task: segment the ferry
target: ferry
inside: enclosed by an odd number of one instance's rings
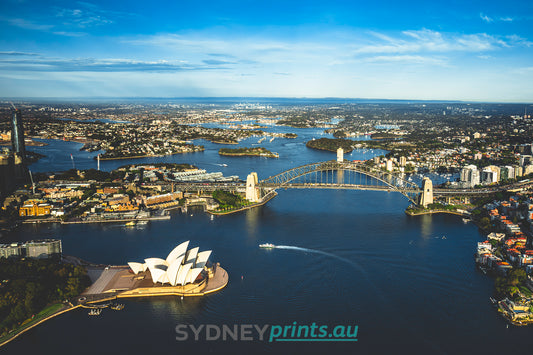
[[[135,221],[132,221],[128,222],[124,225],[127,227],[135,226],[136,224],[136,222]]]
[[[270,243],[266,243],[264,244],[260,244],[259,247],[262,248],[266,248],[270,249],[271,248],[275,248],[275,245]]]

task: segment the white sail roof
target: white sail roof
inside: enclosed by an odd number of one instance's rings
[[[209,250],[207,251],[199,252],[197,256],[197,258],[195,266],[197,268],[203,268],[207,262],[212,252],[213,251]]]
[[[167,264],[169,265],[176,259],[181,256],[185,254],[189,243],[189,241],[187,241],[182,243],[173,249],[168,255],[166,259]]]
[[[166,276],[166,271],[161,269],[155,268],[154,269],[150,269],[151,276],[154,283],[159,282],[164,283],[166,278],[167,281],[168,279]]]
[[[200,247],[196,247],[192,249],[191,249],[187,252],[186,257],[185,264],[192,263],[194,267],[194,265],[195,261],[196,263],[196,258],[198,254],[199,248]]]
[[[154,283],[169,283],[173,286],[182,285],[193,283],[201,272],[211,254],[211,250],[199,252],[199,246],[188,250],[189,240],[180,244],[169,253],[166,259],[156,258],[150,258],[144,259],[145,263],[131,262],[127,262],[131,269],[136,274],[149,270],[151,276]]]
[[[147,267],[147,265],[142,263],[134,262],[128,262],[128,264],[134,273],[135,274],[146,271]]]
[[[145,261],[146,264],[149,269],[155,267],[163,268],[166,270],[167,266],[168,268],[168,262],[167,264],[166,260],[159,258],[149,258],[145,259]]]
[[[172,286],[176,286],[177,285],[178,275],[179,270],[182,265],[181,265],[184,258],[184,256],[181,256],[170,264],[167,270],[167,274],[169,282]]]
[[[192,283],[194,282],[200,273],[203,269],[204,268],[191,268],[188,272],[185,280],[185,284]]]
[[[177,283],[175,284],[180,285],[184,285],[185,283],[186,278],[187,274],[191,268],[192,266],[192,264],[188,263],[190,264],[186,264],[181,267],[178,273]]]

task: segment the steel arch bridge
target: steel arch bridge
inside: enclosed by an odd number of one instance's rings
[[[258,182],[257,186],[266,190],[275,190],[281,188],[313,188],[320,189],[324,188],[339,189],[369,190],[386,191],[395,191],[400,193],[407,197],[414,205],[418,204],[418,197],[423,190],[416,184],[406,180],[393,173],[377,169],[359,162],[346,161],[340,162],[334,160],[309,164],[293,168],[273,176],[267,178]],[[351,177],[346,178],[342,172],[356,173],[352,182]]]

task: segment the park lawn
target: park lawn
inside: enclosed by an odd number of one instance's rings
[[[5,336],[0,337],[0,344],[1,344],[8,340],[22,331],[43,319],[52,315],[62,309],[64,305],[60,303],[56,303],[46,307],[37,314],[33,318],[29,318],[23,322],[22,322],[20,326],[9,333],[4,335]]]

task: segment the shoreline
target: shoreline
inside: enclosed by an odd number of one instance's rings
[[[266,195],[265,195],[261,201],[257,203],[242,207],[241,208],[229,211],[223,211],[219,212],[213,211],[206,211],[206,213],[213,215],[221,215],[221,216],[239,212],[261,206],[265,204],[275,197],[277,194],[274,190]]]
[[[239,153],[220,153],[219,151],[219,155],[223,156],[240,157],[258,157],[275,158],[279,158],[279,156],[274,154],[269,154],[265,155],[259,154]]]
[[[199,151],[183,152],[177,152],[169,154],[157,155],[148,155],[128,156],[106,158],[100,157],[100,161],[125,160],[126,159],[136,159],[147,158],[160,157],[171,156],[179,154],[184,154],[200,152],[205,151],[203,150],[197,150]],[[92,159],[96,159],[96,156],[95,158]]]
[[[140,218],[118,219],[104,219],[100,220],[80,221],[68,221],[52,220],[48,219],[44,220],[30,220],[32,221],[26,220],[20,223],[25,224],[32,224],[49,223],[72,224],[79,224],[102,223],[118,223],[136,221],[140,221],[163,220],[167,220],[171,218],[170,214],[164,216],[146,217]]]
[[[208,278],[206,283],[201,283],[194,288],[187,290],[176,291],[176,289],[166,290],[166,288],[156,287],[140,288],[128,291],[118,292],[113,292],[107,297],[98,298],[94,300],[88,301],[74,305],[69,301],[67,306],[61,303],[55,303],[41,310],[42,312],[49,308],[58,305],[62,305],[59,309],[30,325],[22,325],[10,334],[8,333],[6,339],[0,343],[0,348],[25,333],[39,325],[51,319],[70,311],[80,308],[96,308],[86,306],[103,302],[111,301],[123,298],[136,298],[153,297],[170,296],[193,297],[205,296],[218,291],[226,287],[229,282],[229,276],[226,270],[218,265],[212,279],[215,285],[210,287],[208,281],[212,278]],[[199,292],[194,290],[199,286],[204,286]],[[77,297],[83,296],[87,290]]]
[[[407,208],[404,212],[408,215],[411,216],[429,215],[434,214],[442,213],[455,215],[465,217],[470,217],[470,214],[465,213],[461,212],[444,210],[432,210],[416,212],[409,212]]]
[[[72,305],[68,307],[58,310],[42,319],[38,320],[37,322],[26,327],[21,326],[22,329],[14,330],[13,334],[1,343],[0,344],[0,348],[12,341],[16,339],[16,338],[30,330],[46,321],[51,319],[55,317],[80,307],[80,305],[74,306]],[[49,307],[51,307],[56,304],[54,304]],[[60,303],[55,303],[58,304]],[[44,310],[47,308],[43,309]]]

